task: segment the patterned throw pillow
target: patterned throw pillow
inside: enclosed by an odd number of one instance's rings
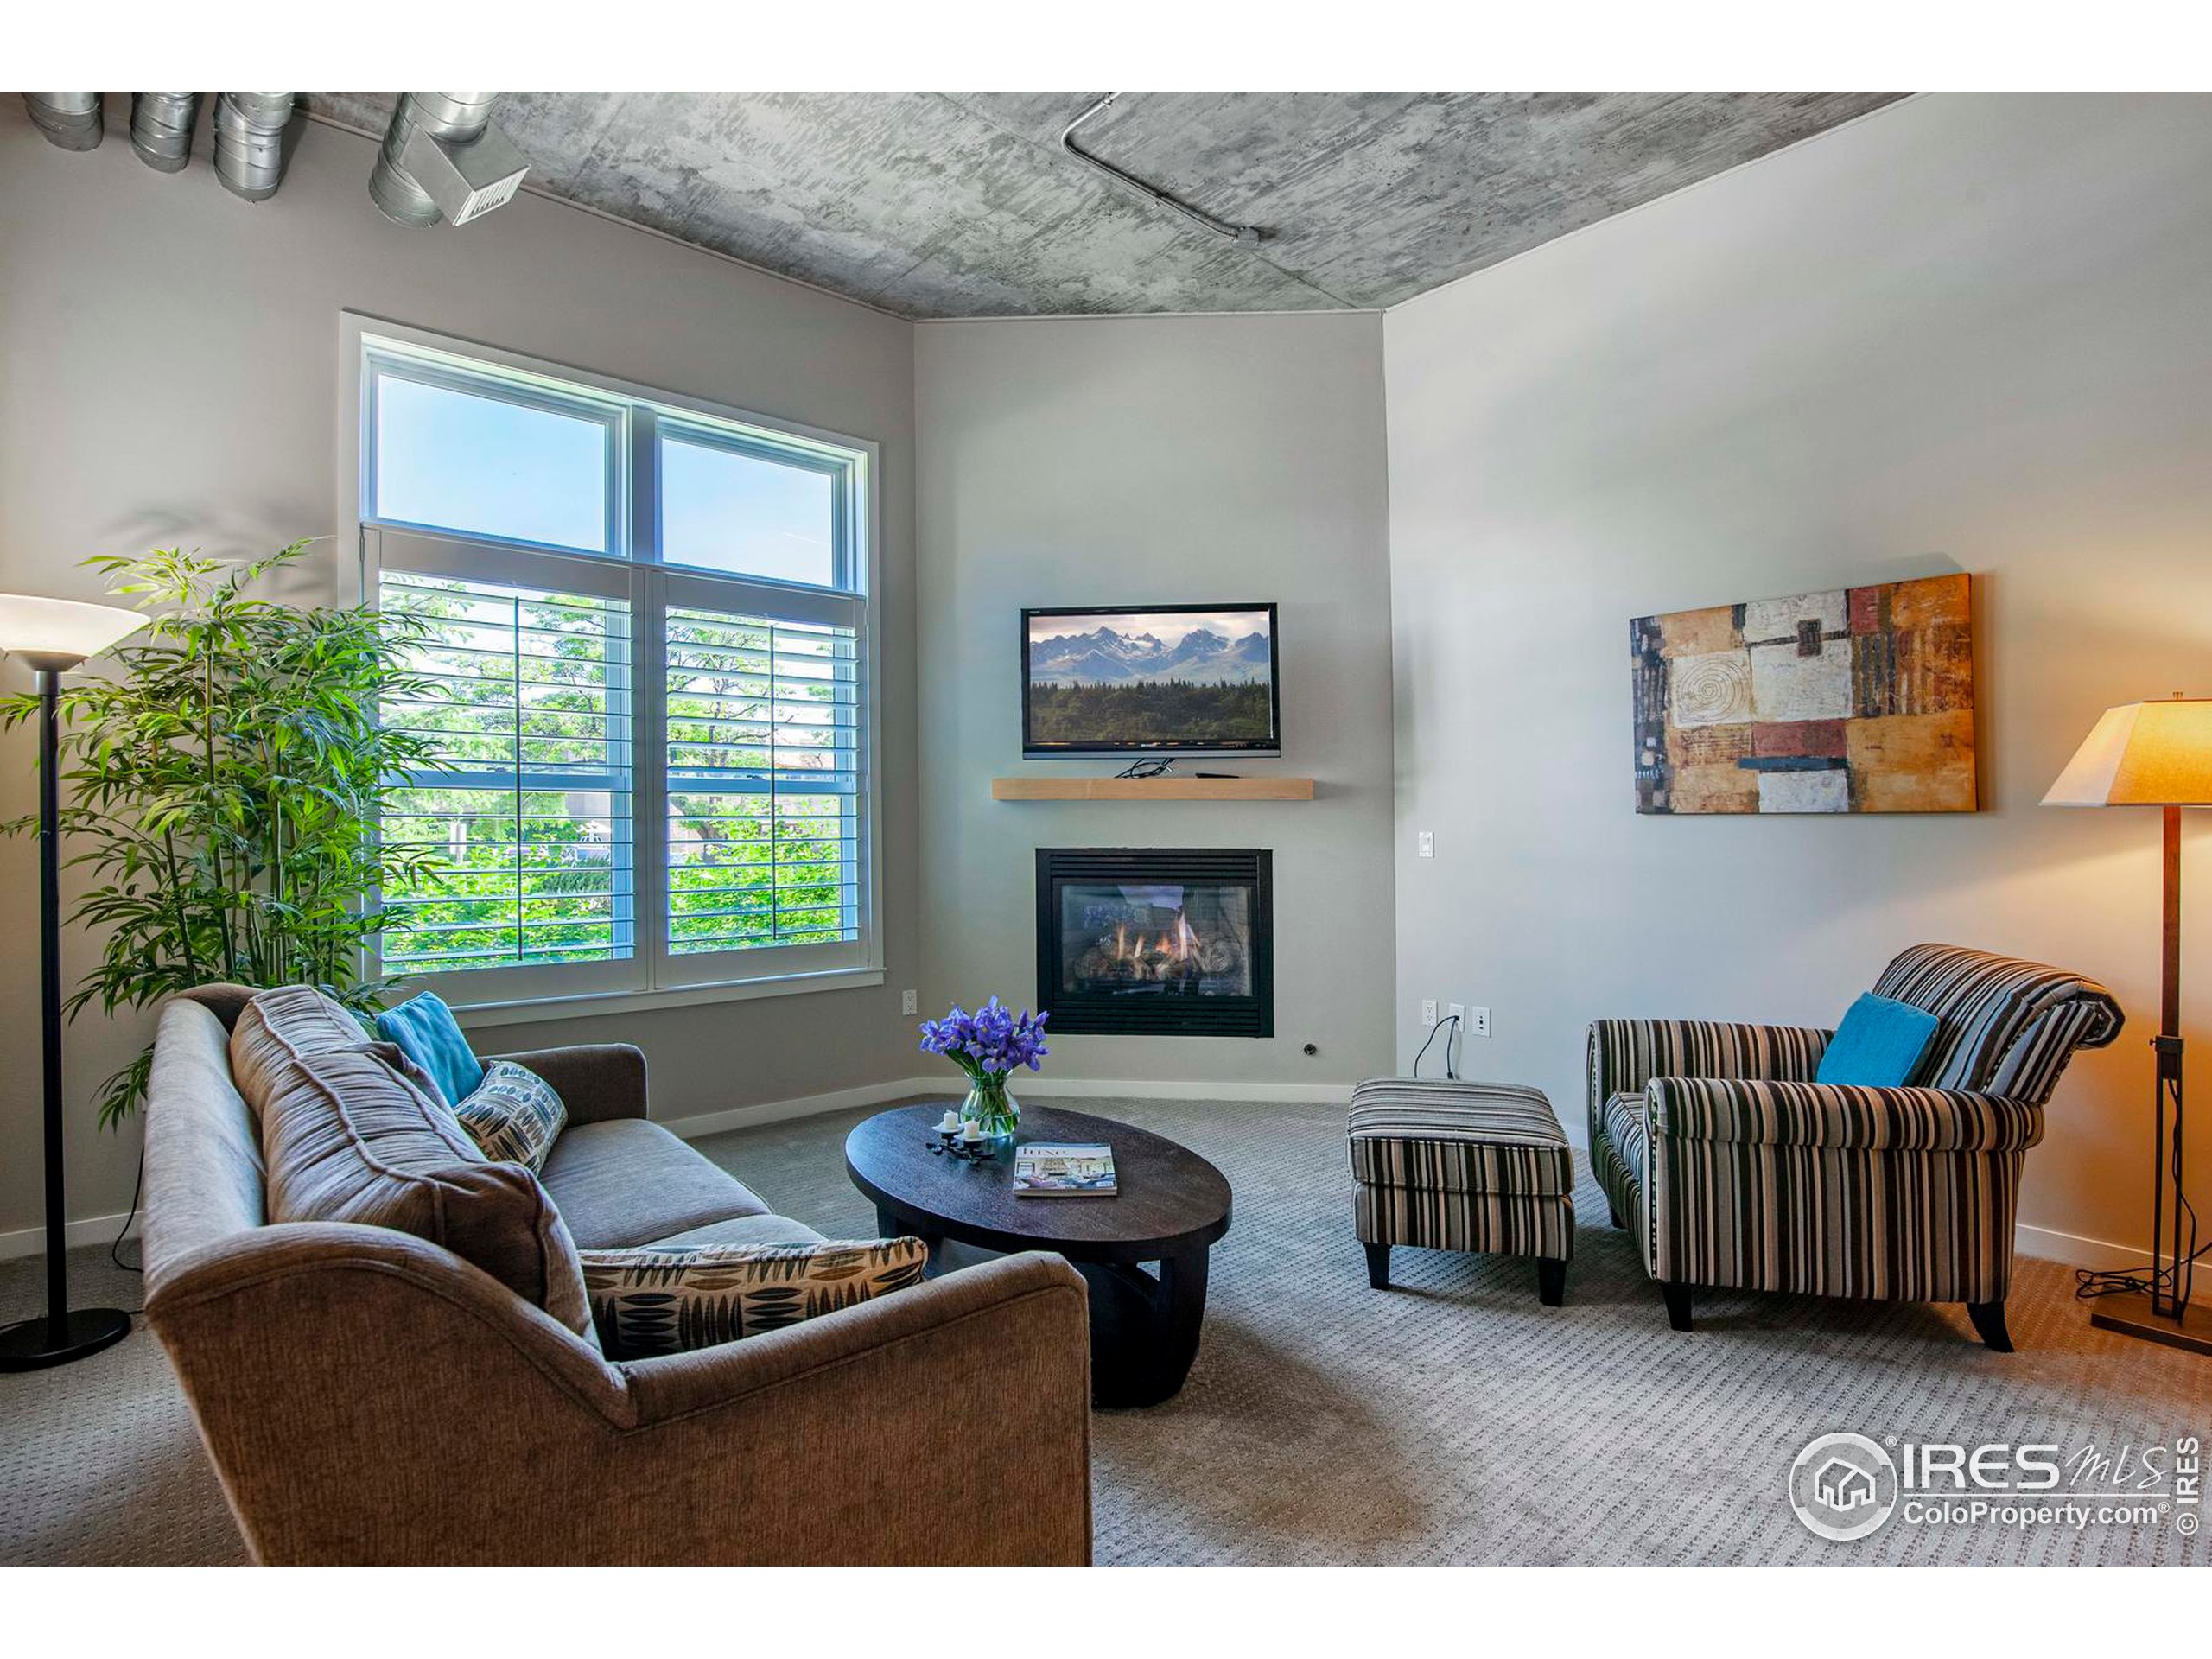
[[[566,1122],[566,1109],[557,1092],[543,1079],[520,1065],[499,1059],[486,1066],[482,1084],[454,1108],[456,1118],[486,1157],[494,1161],[518,1163],[541,1173],[548,1154]]]
[[[636,1358],[710,1346],[786,1326],[920,1282],[927,1260],[927,1247],[917,1237],[782,1245],[652,1247],[581,1252],[588,1298],[602,1346],[612,1358]]]

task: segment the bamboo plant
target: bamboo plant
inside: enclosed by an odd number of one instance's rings
[[[101,961],[71,992],[66,1010],[139,1008],[200,983],[315,984],[355,1011],[371,1010],[391,981],[364,977],[365,944],[385,925],[378,892],[414,887],[431,874],[435,849],[381,842],[377,820],[405,769],[435,766],[421,737],[378,724],[381,701],[437,696],[408,665],[420,624],[366,607],[293,607],[249,591],[305,553],[305,541],[256,561],[233,565],[175,549],[86,561],[153,620],[96,675],[61,690],[62,830],[72,863],[90,873],[69,918],[100,937]],[[99,1121],[111,1128],[140,1105],[150,1068],[150,1048],[102,1084]],[[0,698],[0,723],[11,728],[36,717],[35,696]],[[7,835],[36,834],[35,816],[0,824]]]

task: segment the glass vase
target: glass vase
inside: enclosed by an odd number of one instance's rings
[[[1007,1090],[1004,1077],[975,1081],[960,1109],[963,1121],[975,1121],[984,1141],[995,1154],[1011,1147],[1019,1118],[1019,1105]]]

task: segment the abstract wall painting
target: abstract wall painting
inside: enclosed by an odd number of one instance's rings
[[[1631,623],[1637,811],[1646,814],[1911,812],[1974,811],[1977,808],[1969,576],[1961,574],[1643,617]]]

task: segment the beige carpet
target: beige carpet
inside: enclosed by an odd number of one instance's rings
[[[1217,1161],[1236,1188],[1235,1226],[1216,1252],[1205,1340],[1186,1390],[1161,1408],[1096,1417],[1096,1556],[1102,1563],[1550,1562],[1825,1562],[2204,1563],[2204,1542],[2164,1529],[1909,1529],[1898,1520],[1860,1544],[1824,1543],[1797,1524],[1783,1496],[1789,1461],[1814,1434],[1840,1428],[1916,1441],[2040,1441],[2107,1450],[2212,1431],[2212,1363],[2088,1330],[2064,1268],[2024,1260],[2011,1309],[2017,1354],[1993,1356],[1970,1340],[1961,1310],[1708,1294],[1694,1334],[1672,1333],[1624,1236],[1605,1229],[1603,1202],[1586,1182],[1567,1307],[1541,1307],[1529,1263],[1400,1251],[1394,1293],[1370,1292],[1350,1226],[1341,1110],[1309,1105],[1085,1102],[1187,1142]],[[239,1547],[159,1346],[142,1330],[111,1351],[62,1371],[0,1378],[0,1562],[222,1562],[240,1560]],[[857,1112],[721,1135],[700,1144],[777,1205],[833,1233],[871,1234],[873,1211],[845,1181],[839,1147]],[[40,1281],[35,1262],[0,1264],[0,1320],[34,1311]],[[137,1283],[79,1251],[79,1296],[137,1305]]]

